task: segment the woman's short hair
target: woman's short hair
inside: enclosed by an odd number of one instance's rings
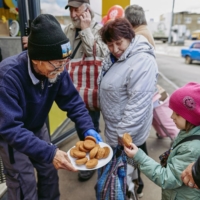
[[[131,5],[125,8],[125,18],[127,18],[129,22],[130,22],[133,27],[135,27],[141,25],[147,25],[146,19],[145,17],[145,13],[142,7],[137,5]]]
[[[123,18],[116,18],[116,19],[108,21],[99,31],[102,39],[104,43],[120,40],[118,39],[122,38],[129,39],[131,41],[135,36],[135,34],[133,30],[131,25],[127,19]]]

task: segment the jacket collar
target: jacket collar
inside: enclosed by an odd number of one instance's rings
[[[197,126],[195,127],[188,132],[186,134],[186,131],[182,130],[179,132],[178,136],[175,140],[173,144],[174,147],[179,141],[180,141],[189,136],[194,135],[200,135],[200,126]]]
[[[36,78],[31,69],[31,61],[27,52],[28,62],[28,72],[32,82],[34,85],[38,84],[40,81]]]
[[[141,25],[139,26],[138,26],[134,28],[133,29],[135,33],[136,31],[136,33],[140,31],[145,30],[147,29],[147,25]]]

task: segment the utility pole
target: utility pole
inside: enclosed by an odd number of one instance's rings
[[[171,20],[170,27],[168,40],[168,44],[171,44],[172,43],[171,38],[171,31],[173,24],[174,12],[174,8],[175,0],[173,0],[172,10],[171,15]]]

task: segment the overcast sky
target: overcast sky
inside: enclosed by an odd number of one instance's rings
[[[69,15],[69,11],[64,9],[64,8],[67,4],[67,0],[40,0],[41,4],[41,8],[43,13],[49,13],[53,15],[62,16]]]
[[[137,4],[143,7],[143,8],[146,12],[146,17],[148,21],[152,18],[155,20],[153,21],[158,21],[160,15],[166,13],[171,12],[172,10],[173,0],[131,0],[131,4]],[[184,11],[199,12],[200,12],[200,1],[198,0],[174,0],[174,12]]]
[[[158,21],[160,15],[166,13],[171,12],[172,8],[173,0],[130,0],[131,5],[132,4],[137,4],[143,7],[146,12],[146,17],[148,21],[153,17],[154,21]],[[67,4],[67,0],[40,0],[41,2],[41,8],[44,14],[45,13],[50,13],[54,15],[61,15],[59,16],[65,15],[69,15],[69,11],[64,9],[65,5]],[[184,11],[199,12],[200,14],[200,0],[174,0],[175,3],[174,8],[174,12]],[[90,0],[91,6],[93,8],[97,13],[101,13],[100,8],[101,10],[101,6],[98,6],[101,4],[101,0]],[[99,10],[96,10],[94,9],[98,9]]]

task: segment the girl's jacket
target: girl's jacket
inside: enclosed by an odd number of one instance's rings
[[[200,190],[190,188],[183,183],[181,179],[181,173],[190,163],[195,162],[200,155],[200,140],[194,140],[192,141],[188,141],[183,143],[179,145],[171,151],[167,161],[167,167],[165,168],[148,156],[140,149],[135,156],[134,160],[138,165],[140,170],[151,180],[155,183],[162,188],[162,200],[200,200]],[[200,135],[200,126],[197,126],[188,133],[184,131],[180,131],[179,135],[178,135],[173,144],[174,147],[178,142],[187,137],[193,135]]]

